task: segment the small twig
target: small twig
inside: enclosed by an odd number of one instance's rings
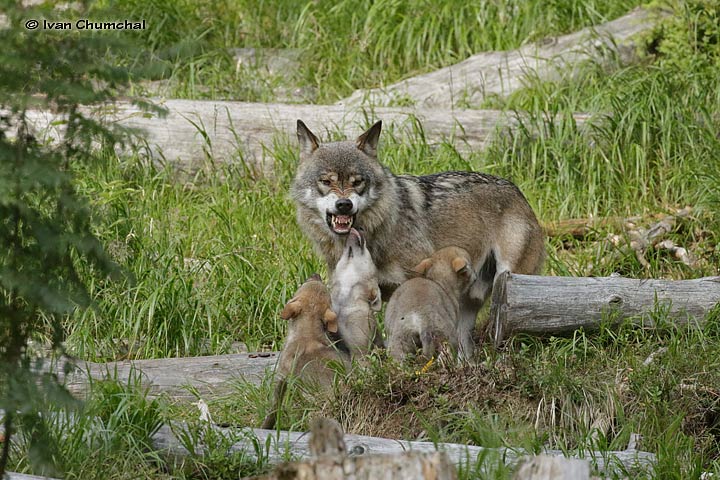
[[[675,227],[677,218],[687,217],[692,211],[692,207],[686,207],[677,211],[672,215],[667,215],[647,228],[637,227],[633,221],[625,222],[626,237],[610,233],[605,243],[615,251],[603,258],[603,264],[616,261],[618,257],[632,250],[640,264],[648,271],[651,267],[650,262],[645,258],[648,248],[666,249],[677,259],[689,266],[694,266],[695,258],[684,248],[678,246],[670,240],[663,240]]]
[[[668,250],[671,255],[678,260],[679,260],[688,266],[693,267],[697,261],[695,257],[689,252],[684,248],[676,245],[672,240],[667,239],[656,244],[656,248]]]
[[[668,348],[666,347],[662,347],[657,350],[651,353],[643,362],[643,366],[648,366],[654,361],[656,357],[663,354],[667,352]]]
[[[211,416],[208,405],[203,399],[199,399],[198,401],[194,403],[198,408],[200,412],[200,416],[199,418],[201,422],[214,423]]]
[[[642,435],[641,435],[637,433],[631,433],[628,441],[628,445],[626,449],[626,451],[637,451],[637,447],[638,445],[642,440]]]

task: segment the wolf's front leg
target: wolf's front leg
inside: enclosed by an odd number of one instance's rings
[[[465,361],[469,361],[473,358],[475,345],[474,346],[473,336],[477,315],[483,303],[467,298],[462,300],[459,305],[460,309],[457,328],[459,345],[459,358]]]

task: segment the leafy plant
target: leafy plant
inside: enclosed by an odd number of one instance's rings
[[[54,18],[52,5],[25,10],[14,1],[3,1],[1,10],[7,13],[9,27],[0,29],[0,135],[0,388],[0,407],[4,412],[5,440],[0,457],[0,477],[5,470],[16,425],[29,430],[28,443],[29,458],[34,467],[45,473],[53,470],[52,442],[47,442],[47,429],[36,413],[45,402],[72,404],[69,395],[41,370],[41,365],[31,361],[27,342],[36,337],[48,338],[53,348],[62,350],[63,319],[78,309],[88,308],[92,303],[86,287],[89,281],[105,282],[120,272],[94,234],[88,200],[76,191],[72,164],[95,162],[93,142],[112,148],[119,134],[93,119],[82,107],[112,101],[118,86],[128,83],[130,72],[103,60],[104,53],[117,45],[117,39],[85,31],[33,31],[26,27],[28,19]],[[43,138],[33,130],[31,109],[53,110],[57,115],[55,138]]]

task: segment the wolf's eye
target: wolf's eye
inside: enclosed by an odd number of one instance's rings
[[[358,179],[353,181],[352,186],[356,188],[362,185],[363,181],[362,179]]]
[[[331,181],[327,179],[322,179],[321,178],[320,183],[326,186],[330,186],[331,185]]]

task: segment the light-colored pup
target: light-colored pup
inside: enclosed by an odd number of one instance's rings
[[[373,346],[382,346],[382,340],[378,332],[376,314],[381,308],[381,295],[377,280],[377,271],[365,242],[364,234],[352,227],[346,239],[343,252],[335,268],[331,286],[332,308],[337,314],[338,329],[341,337],[353,356],[367,354]]]
[[[328,338],[328,334],[337,333],[337,317],[331,308],[330,293],[318,274],[313,274],[298,290],[295,295],[285,306],[280,314],[281,318],[290,321],[284,348],[281,352],[277,369],[278,381],[274,395],[274,408],[262,423],[262,428],[274,428],[277,412],[286,391],[288,377],[293,376],[305,383],[320,387],[326,387],[332,384],[336,372],[329,363],[336,362],[348,366],[349,360],[347,354],[335,348],[332,341]]]
[[[446,247],[435,252],[432,256],[421,261],[413,270],[424,276],[411,279],[400,285],[388,302],[385,317],[388,353],[397,360],[402,360],[407,354],[415,353],[420,346],[423,354],[428,359],[436,354],[437,347],[446,340],[454,350],[459,352],[462,358],[469,358],[473,352],[472,325],[463,325],[460,313],[460,304],[475,280],[470,254],[464,249],[459,247]]]

